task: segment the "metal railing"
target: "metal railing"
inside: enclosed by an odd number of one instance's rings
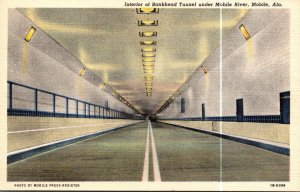
[[[113,119],[143,119],[143,117],[112,109],[88,102],[47,91],[10,81],[7,81],[8,85],[8,105],[7,114],[10,116],[27,116],[50,117],[55,117],[78,118],[90,118]],[[21,100],[18,96],[15,96],[13,90],[14,87],[20,87],[24,88],[29,91],[33,94],[33,106],[28,109],[20,108],[14,104]],[[40,94],[46,95],[51,97],[51,101],[47,100],[47,101],[42,100],[47,104],[41,102],[39,99]],[[39,109],[41,105],[48,105],[48,111]],[[58,99],[60,100],[60,104],[62,99],[65,100],[64,105],[58,105]],[[71,102],[75,103],[75,108],[70,107]],[[79,105],[83,105],[83,109],[79,110]],[[30,99],[27,98],[25,101],[31,103]],[[59,109],[64,109],[64,112],[57,110]],[[49,106],[51,110],[49,112]],[[70,111],[73,110],[73,112]]]
[[[190,121],[218,121],[233,122],[237,122],[237,116],[224,116],[220,117],[205,117],[204,119],[201,117],[194,117],[176,118],[162,118],[159,120],[171,120]],[[248,122],[267,123],[281,123],[281,116],[279,115],[260,115],[256,116],[243,116],[241,121],[238,122]]]

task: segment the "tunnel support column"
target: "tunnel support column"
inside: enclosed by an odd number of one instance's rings
[[[53,94],[53,115],[55,118],[56,114],[56,96],[57,95]]]
[[[236,108],[237,122],[243,122],[243,115],[244,117],[243,108],[243,99],[241,98],[242,99],[237,99],[236,102]]]
[[[283,124],[289,124],[290,122],[290,91],[286,91],[288,92],[284,92],[280,93],[280,122]]]
[[[34,91],[34,103],[35,109],[34,107],[35,111],[35,114],[37,117],[38,113],[38,92],[36,88]]]
[[[206,104],[202,103],[202,121],[205,121],[205,105]]]
[[[12,97],[13,99],[12,95],[13,97],[12,92],[12,83],[9,83],[9,112],[12,113],[13,105],[13,100]]]

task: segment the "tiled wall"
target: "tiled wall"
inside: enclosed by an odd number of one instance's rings
[[[244,115],[279,115],[279,93],[290,90],[289,60],[290,56],[289,47],[289,10],[285,9],[270,10],[258,9],[255,10],[250,10],[242,20],[227,34],[223,34],[222,43],[222,50],[218,47],[214,51],[203,63],[209,71],[204,75],[203,71],[198,71],[195,75],[194,79],[188,89],[164,110],[157,116],[162,118],[171,117],[181,118],[182,117],[201,117],[201,104],[205,103],[206,116],[236,116],[236,99],[243,98],[244,102]],[[239,24],[244,24],[250,33],[251,37],[247,42],[239,30]],[[180,98],[185,97],[185,113],[180,113]],[[222,64],[220,61],[220,56],[222,51]],[[222,84],[222,89],[219,88]]]
[[[99,105],[105,106],[105,101],[108,100],[110,108],[129,113],[132,113],[132,110],[122,103],[117,100],[113,97],[100,89],[96,84],[90,82],[102,82],[97,76],[88,71],[85,74],[85,78],[80,77],[78,74],[79,69],[83,66],[81,63],[62,47],[50,37],[38,28],[32,39],[29,43],[24,40],[24,38],[28,30],[33,24],[25,17],[15,9],[9,9],[9,24],[8,28],[9,32],[8,41],[8,80],[22,84],[52,92],[66,96],[82,100]],[[14,96],[14,107],[21,108],[32,108],[33,102],[33,92],[22,90],[22,88],[16,88],[13,90]],[[46,96],[40,96],[41,108],[46,111],[52,110],[51,99]],[[65,106],[64,100],[60,101],[58,98],[57,105]],[[60,110],[59,106],[56,110]]]

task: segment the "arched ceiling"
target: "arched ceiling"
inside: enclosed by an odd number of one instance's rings
[[[18,9],[22,13],[73,55],[87,68],[92,71],[142,113],[155,113],[163,104],[188,78],[192,73],[219,44],[220,36],[220,9],[159,9],[159,13],[149,14],[139,14],[136,9],[69,8],[37,8],[33,9]],[[156,45],[151,46],[156,48],[151,95],[146,96],[145,74],[143,68],[142,53],[141,49],[146,46],[140,43],[146,40],[156,41]],[[224,35],[231,30],[246,13],[246,10],[234,9],[227,9],[222,11],[222,31]],[[138,21],[143,20],[158,20],[158,26],[138,26]],[[152,31],[157,32],[157,36],[153,37],[140,37],[139,32]]]

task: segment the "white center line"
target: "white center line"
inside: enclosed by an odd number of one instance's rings
[[[146,146],[145,153],[144,164],[142,178],[142,182],[148,182],[149,178],[148,176],[149,174],[149,133],[150,129],[149,122],[148,123],[147,135]]]
[[[148,121],[151,135],[152,152],[153,168],[154,177],[154,181],[159,182],[161,182],[161,177],[159,167],[158,159],[156,149],[155,142],[153,134],[152,126],[151,121]]]

